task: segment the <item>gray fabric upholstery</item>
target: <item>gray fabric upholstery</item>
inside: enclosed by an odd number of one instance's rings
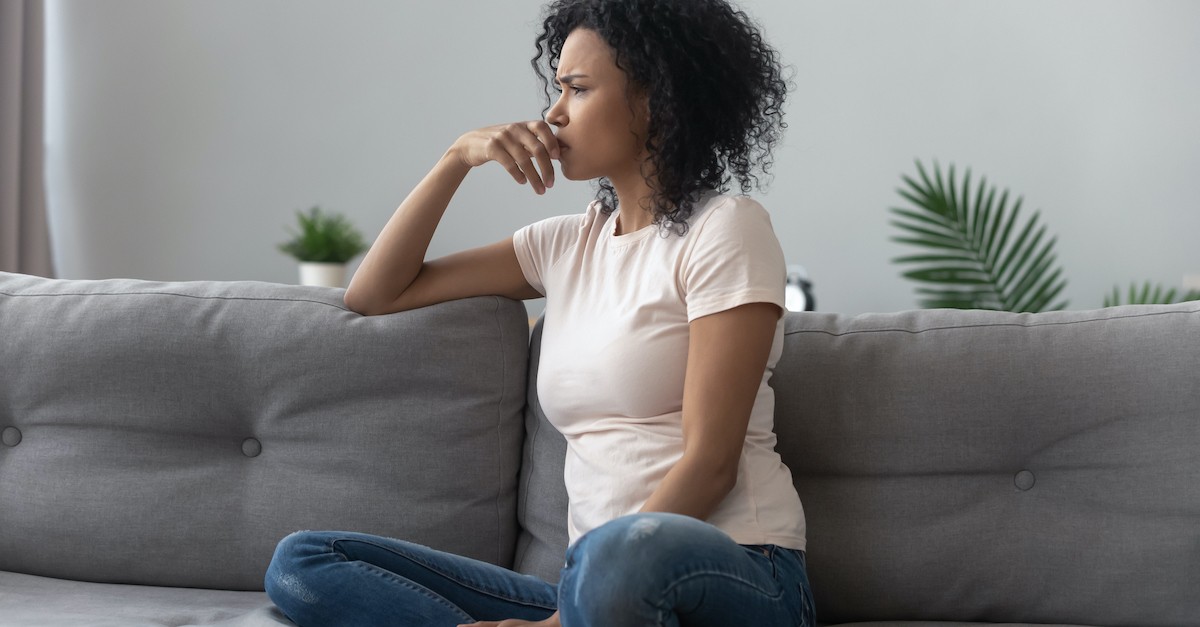
[[[86,581],[257,591],[277,540],[297,529],[348,529],[403,538],[502,565],[511,565],[516,535],[515,494],[522,439],[528,328],[522,304],[494,297],[463,300],[391,316],[362,317],[344,308],[341,290],[240,282],[55,281],[0,273],[0,570]]]
[[[211,627],[274,627],[295,625],[272,605],[264,592],[231,591],[90,583],[47,578],[0,571],[0,627],[159,627],[168,625],[179,627],[202,626]]]
[[[217,625],[255,627],[285,622],[257,590],[276,541],[297,528],[340,528],[405,538],[557,581],[566,545],[565,442],[543,416],[535,392],[540,328],[529,337],[523,306],[502,298],[467,299],[391,316],[363,318],[344,309],[341,290],[240,282],[55,281],[0,273],[0,625]],[[849,627],[962,627],[976,624],[1151,627],[1200,625],[1200,306],[1190,303],[1030,315],[970,311],[920,311],[850,317],[816,313],[788,314],[784,354],[773,378],[779,448],[807,508],[809,566],[821,622]]]
[[[1200,624],[1200,383],[1200,303],[1039,314],[935,310],[849,317],[815,313],[788,313],[784,354],[770,382],[777,395],[776,420],[780,453],[793,474],[808,520],[808,563],[820,621],[829,624],[858,621],[875,626],[965,625],[971,623],[1194,627]],[[524,572],[554,578],[566,547],[565,498],[560,495],[564,444],[541,415],[531,386],[521,497],[524,553],[516,566]],[[536,373],[536,342],[531,348],[531,373]]]
[[[850,318],[825,314],[789,314],[784,354],[774,378],[781,455],[792,470],[809,519],[809,569],[822,621],[939,620],[1179,627],[1200,625],[1200,366],[1200,302],[1172,306],[1145,306],[1031,315],[952,311],[924,311]]]
[[[557,583],[565,560],[565,550],[568,542],[567,519],[566,515],[568,500],[563,474],[566,451],[566,439],[548,422],[537,399],[536,385],[541,341],[542,321],[539,320],[531,333],[528,382],[528,401],[525,411],[526,436],[523,451],[519,488],[518,517],[521,527],[513,568],[519,572],[536,576],[553,583]]]

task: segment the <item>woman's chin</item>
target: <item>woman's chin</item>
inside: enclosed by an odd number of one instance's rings
[[[568,180],[575,181],[586,181],[596,177],[582,175],[574,168],[565,165],[560,162],[560,172],[562,177]]]

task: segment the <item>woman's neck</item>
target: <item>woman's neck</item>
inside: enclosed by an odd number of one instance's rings
[[[634,232],[652,224],[655,216],[651,209],[653,192],[649,183],[639,170],[621,178],[610,178],[617,196],[620,212],[617,217],[616,236]]]

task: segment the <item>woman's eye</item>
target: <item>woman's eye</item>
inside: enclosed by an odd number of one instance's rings
[[[586,91],[586,89],[573,85],[568,85],[574,95],[579,95]],[[554,91],[560,94],[563,93],[563,88],[559,85],[554,85]]]

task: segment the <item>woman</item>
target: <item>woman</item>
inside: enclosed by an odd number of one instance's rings
[[[540,120],[474,130],[460,137],[397,210],[362,263],[344,297],[349,308],[366,315],[384,314],[487,293],[546,302],[537,389],[546,415],[568,440],[569,547],[559,585],[407,542],[346,532],[303,532],[283,539],[266,576],[266,589],[279,608],[301,625],[550,625],[619,627],[638,625],[787,626],[815,624],[805,562],[804,516],[789,473],[774,450],[773,395],[766,382],[782,348],[785,263],[766,211],[750,198],[719,193],[734,177],[747,193],[757,162],[765,169],[782,124],[781,105],[787,89],[776,57],[746,16],[720,0],[559,0],[548,6],[533,65],[545,84],[543,57],[561,94]],[[493,160],[540,195],[555,185],[555,160],[568,180],[599,180],[599,195],[584,213],[542,220],[497,243],[425,263],[427,246],[451,198],[470,170]]]

